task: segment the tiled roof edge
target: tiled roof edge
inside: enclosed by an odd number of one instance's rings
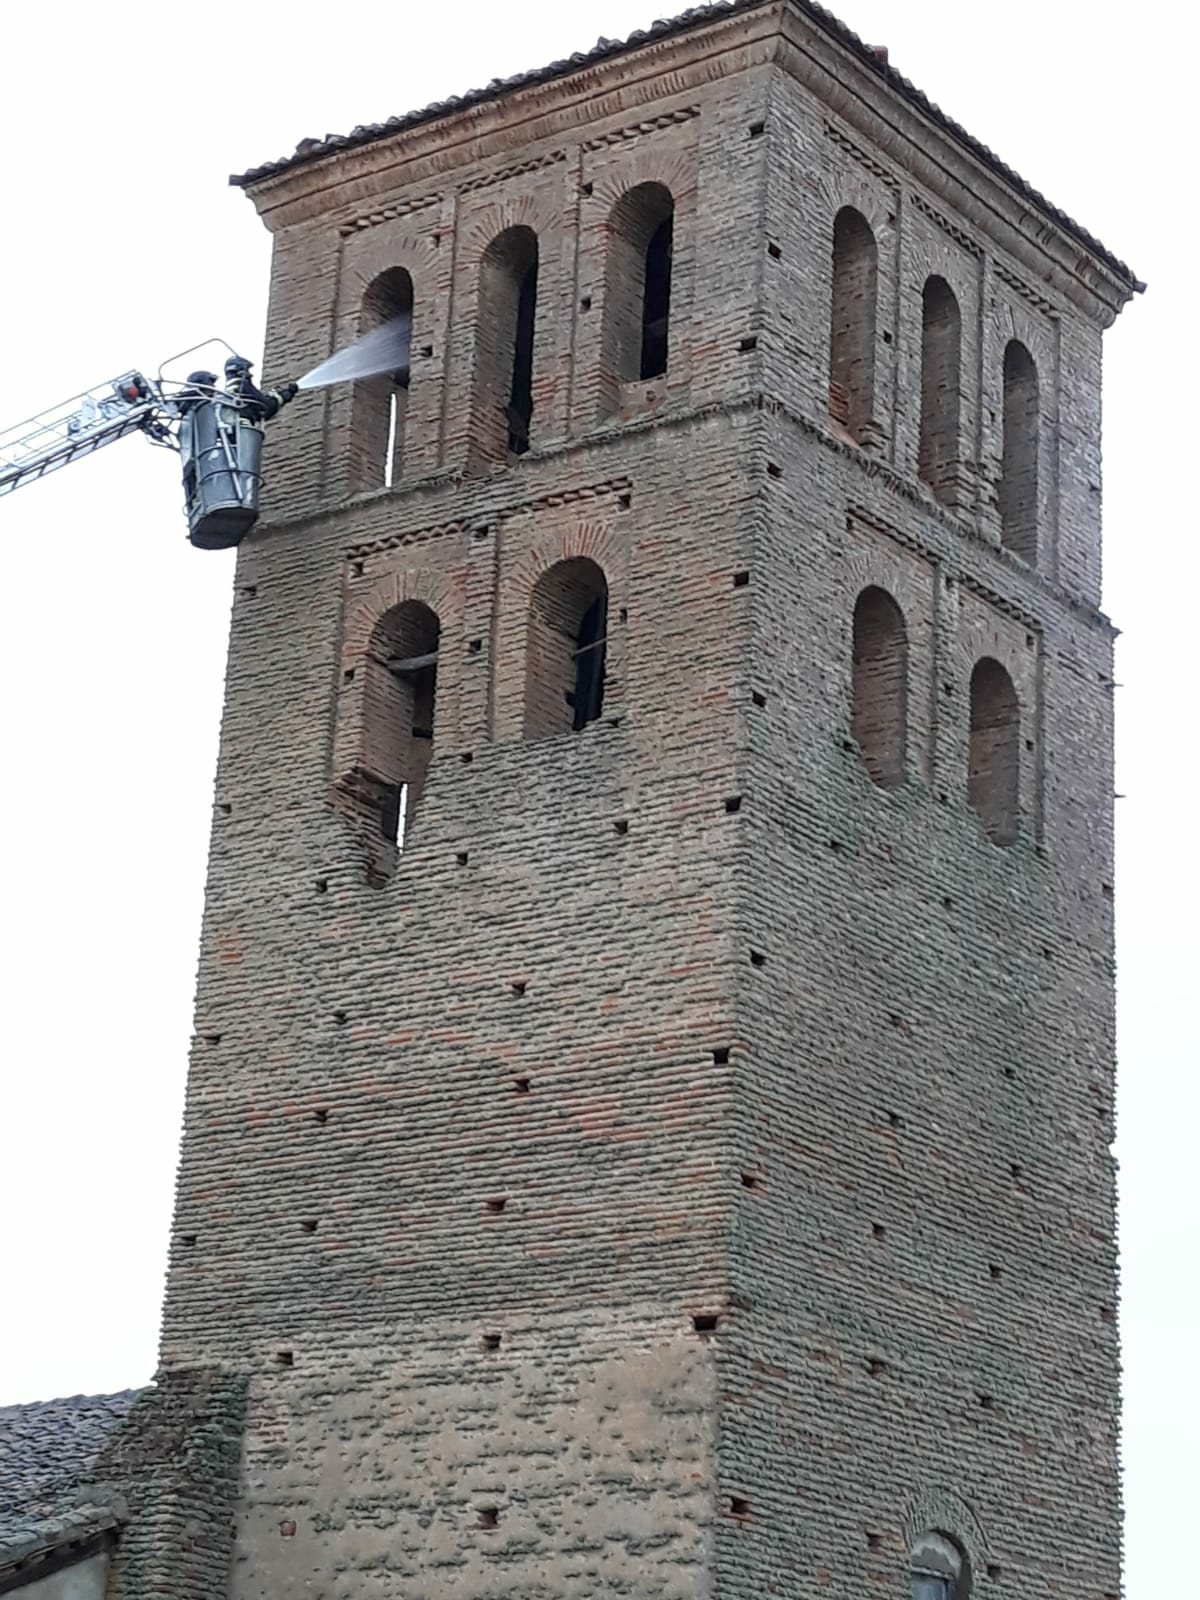
[[[356,127],[349,134],[302,140],[293,155],[230,177],[230,184],[241,189],[340,152],[357,148],[497,99],[515,90],[551,81],[654,42],[683,33],[721,18],[756,9],[774,0],[717,0],[711,4],[693,7],[674,18],[659,21],[620,40],[601,39],[591,50],[508,78],[385,121]],[[1080,224],[1056,206],[941,109],[886,61],[884,54],[865,44],[851,29],[814,0],[786,0],[859,58],[900,96],[931,119],[941,130],[1097,258],[1134,293],[1146,287],[1126,264]]]

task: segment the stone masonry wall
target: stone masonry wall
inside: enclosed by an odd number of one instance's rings
[[[393,491],[352,492],[353,393],[303,397],[272,426],[267,516],[240,553],[163,1351],[168,1374],[218,1365],[250,1386],[230,1593],[590,1600],[605,1596],[906,1595],[910,1541],[931,1528],[959,1542],[978,1596],[1111,1600],[1119,1590],[1112,1171],[1110,627],[1097,615],[1099,306],[1083,283],[1035,283],[1016,224],[985,238],[963,160],[930,160],[882,87],[783,3],[752,8],[466,117],[269,181],[256,196],[276,235],[267,371],[300,372],[358,332],[367,286],[395,267],[412,275],[415,326],[402,475]],[[417,599],[440,625],[431,761],[402,849],[381,873],[369,817],[338,799],[377,734],[367,650],[389,611]],[[486,471],[471,439],[482,264],[491,239],[515,226],[539,235],[531,451]],[[609,586],[604,714],[578,734],[525,738],[530,599],[549,566],[585,557]],[[606,224],[623,191],[664,183],[676,205],[670,358],[665,380],[616,381],[605,360]],[[878,245],[873,414],[858,449],[829,413],[833,224],[845,204],[865,217]],[[874,784],[850,731],[854,601],[870,585],[896,600],[908,635],[902,782]],[[958,490],[945,508],[917,483],[922,286],[934,272],[955,288],[963,326]],[[1007,848],[989,841],[966,797],[969,678],[983,658],[1007,672],[1020,709],[1019,838]],[[1000,548],[1004,346],[1017,338],[1041,377],[1037,561]]]

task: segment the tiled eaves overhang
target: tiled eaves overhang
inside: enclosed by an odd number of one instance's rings
[[[554,82],[637,51],[737,16],[780,6],[780,0],[717,0],[633,33],[625,40],[600,40],[593,49],[506,79],[498,79],[484,87],[378,123],[356,127],[349,134],[302,140],[293,155],[230,177],[231,185],[250,190],[299,169],[481,107],[522,90]],[[1125,298],[1145,287],[1128,266],[1070,216],[1060,210],[945,113],[885,60],[883,53],[865,44],[852,30],[813,0],[783,0],[784,7],[796,12],[849,53],[865,68],[963,151],[1079,245],[1115,279]]]

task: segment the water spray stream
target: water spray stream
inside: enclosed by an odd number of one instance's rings
[[[411,336],[411,314],[403,313],[382,326],[369,332],[351,346],[335,354],[299,379],[299,389],[306,390],[387,373],[408,373]]]

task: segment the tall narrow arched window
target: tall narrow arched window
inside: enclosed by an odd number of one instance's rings
[[[537,234],[525,226],[509,228],[492,241],[481,259],[474,377],[473,446],[477,464],[499,464],[530,449],[533,408],[533,362],[536,322],[539,254]]]
[[[541,574],[532,591],[528,621],[524,730],[526,738],[541,738],[582,728],[601,716],[604,696],[608,592],[604,573],[596,563],[583,557],[560,561]]]
[[[853,616],[853,733],[872,781],[884,786],[894,786],[904,781],[907,735],[907,639],[903,615],[894,599],[880,587],[868,587],[858,597]]]
[[[413,313],[413,282],[406,269],[395,267],[384,272],[370,284],[364,296],[360,324],[360,337],[395,322],[399,354],[396,366],[382,374],[356,382],[354,389],[350,446],[352,483],[358,491],[391,486],[402,476],[409,380],[408,351]]]
[[[1003,367],[1003,438],[999,503],[1003,544],[1028,562],[1035,564],[1038,552],[1039,466],[1039,393],[1037,368],[1026,346],[1013,339],[1005,349]]]
[[[941,503],[954,504],[958,466],[961,394],[961,316],[956,298],[944,279],[934,275],[927,280],[923,294],[920,438],[919,449],[919,475]]]
[[[620,198],[610,215],[608,229],[605,300],[605,364],[608,375],[619,383],[662,377],[667,371],[670,346],[670,321],[674,234],[674,198],[663,184],[651,182],[636,186]]]
[[[852,207],[842,207],[834,223],[832,298],[830,333],[830,415],[858,441],[872,418],[874,403],[878,254],[875,238],[865,218]]]
[[[911,1600],[969,1600],[966,1564],[958,1546],[943,1534],[928,1532],[920,1535],[914,1542],[910,1558]]]
[[[358,787],[366,807],[372,811],[379,837],[402,850],[413,827],[433,747],[437,667],[440,633],[439,618],[427,605],[411,599],[388,611],[374,629],[365,664],[362,759]]]
[[[990,657],[978,661],[971,676],[968,782],[968,798],[990,840],[999,845],[1011,844],[1017,837],[1019,820],[1020,756],[1020,717],[1018,700],[1012,680],[1002,665]]]

